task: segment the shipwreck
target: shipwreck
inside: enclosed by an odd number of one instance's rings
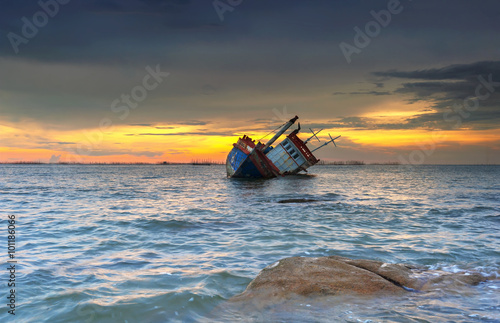
[[[315,138],[319,141],[317,135],[322,129],[315,133],[312,129],[312,136],[303,142],[298,136],[300,129],[300,122],[298,128],[294,130],[289,134],[280,143],[273,147],[272,144],[278,140],[295,122],[299,118],[296,116],[282,126],[272,138],[265,144],[261,143],[260,141],[256,142],[246,135],[238,139],[229,153],[226,160],[227,176],[231,178],[273,178],[278,176],[293,175],[302,172],[307,172],[308,168],[318,163],[319,159],[314,156],[313,152],[331,143],[336,146],[335,142],[340,136],[333,138],[331,136],[329,141],[316,148],[311,151],[307,145],[310,140]]]

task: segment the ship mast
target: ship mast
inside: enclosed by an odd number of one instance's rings
[[[276,135],[271,138],[266,144],[263,148],[262,151],[264,151],[278,139],[288,128],[294,124],[294,123],[298,118],[298,116],[295,116],[295,117],[289,120],[281,129],[281,130],[276,133]]]
[[[334,138],[333,139],[329,133],[329,135],[331,140],[318,147],[311,151],[311,153],[329,144],[329,143],[333,143],[336,148],[335,140],[342,136],[340,135]]]

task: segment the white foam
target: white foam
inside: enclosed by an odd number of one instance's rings
[[[271,269],[279,265],[280,261],[277,261],[272,264],[266,267],[267,269]]]

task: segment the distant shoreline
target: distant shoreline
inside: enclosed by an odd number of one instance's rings
[[[189,162],[182,163],[178,162],[159,162],[155,163],[139,162],[90,162],[86,163],[78,162],[60,162],[56,163],[40,162],[26,162],[23,161],[19,162],[0,162],[0,165],[107,165],[111,166],[116,165],[150,165],[154,166],[163,165],[191,165],[200,166],[219,165],[223,165],[226,163],[218,162],[203,162],[205,163]]]
[[[124,162],[91,162],[87,163],[75,162],[61,162],[55,163],[24,161],[19,161],[17,162],[0,162],[0,165],[72,165],[105,166],[134,166],[132,165],[141,166],[208,166],[225,165],[225,162],[165,162],[150,163],[144,162],[132,162],[128,163]],[[378,162],[368,163],[357,161],[336,161],[332,162],[320,162],[314,166],[500,166],[500,164],[421,164],[417,165],[407,164],[402,164],[398,162]]]

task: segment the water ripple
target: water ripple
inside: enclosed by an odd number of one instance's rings
[[[241,292],[262,268],[284,257],[295,256],[314,257],[336,255],[395,263],[411,263],[446,272],[463,271],[478,271],[491,277],[500,277],[500,244],[497,227],[500,220],[499,195],[500,172],[493,166],[423,166],[410,169],[388,166],[325,166],[314,168],[315,176],[293,176],[265,181],[229,180],[224,177],[224,167],[168,166],[0,165],[0,200],[5,212],[18,216],[20,272],[18,276],[23,296],[23,307],[19,309],[19,321],[32,322],[112,321],[185,322],[234,321],[235,317],[265,321],[451,321],[499,321],[499,280],[491,280],[461,294],[436,293],[425,298],[413,296],[396,300],[353,300],[288,303],[271,307],[263,313],[223,308],[226,300]],[[6,319],[5,313],[0,313],[0,322]]]

